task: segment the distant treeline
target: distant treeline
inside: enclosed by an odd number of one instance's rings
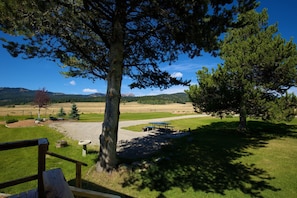
[[[35,95],[37,90],[30,90],[22,88],[0,88],[0,106],[9,106],[25,104],[31,104],[34,100]],[[139,97],[131,96],[122,96],[121,101],[122,103],[129,102],[137,102],[143,104],[160,104],[181,103],[185,103],[190,101],[186,93],[177,93],[175,94],[164,94],[153,96],[143,96]],[[105,102],[105,95],[103,94],[79,95],[48,92],[49,98],[50,96],[51,103],[56,103],[77,102]]]
[[[186,93],[176,93],[174,94],[163,94],[154,96],[150,96],[132,97],[122,97],[121,102],[137,102],[143,104],[164,104],[177,103],[181,103],[183,104],[190,101]]]

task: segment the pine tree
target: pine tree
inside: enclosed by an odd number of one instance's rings
[[[70,111],[69,118],[72,119],[79,120],[80,116],[78,112],[78,111],[77,107],[75,103],[73,103],[71,109],[71,113]]]
[[[64,107],[61,107],[58,114],[56,115],[59,117],[64,118],[62,117],[66,116],[66,114],[63,108]]]
[[[224,62],[217,69],[210,72],[205,68],[197,73],[198,85],[190,88],[187,92],[192,101],[196,107],[205,111],[234,111],[240,114],[240,130],[246,130],[246,121],[247,115],[261,116],[266,119],[280,119],[280,115],[284,120],[288,116],[292,116],[292,108],[296,107],[296,100],[294,96],[285,95],[290,88],[297,85],[297,51],[296,46],[292,40],[286,42],[278,33],[277,25],[268,26],[268,15],[266,9],[259,13],[254,10],[240,15],[239,14],[238,21],[246,26],[235,29],[230,29],[227,33],[222,43],[220,54]],[[280,112],[274,111],[277,103],[282,107]],[[285,111],[285,107],[291,110]],[[291,115],[284,115],[285,112]],[[288,107],[287,103],[291,103]]]

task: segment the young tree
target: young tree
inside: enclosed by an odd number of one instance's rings
[[[238,20],[241,24],[247,24],[239,29],[230,29],[227,33],[221,46],[220,56],[225,62],[211,73],[206,69],[200,70],[197,74],[199,85],[191,87],[187,92],[195,106],[205,111],[234,111],[240,113],[240,129],[246,130],[246,119],[247,115],[254,115],[266,117],[268,119],[274,118],[276,114],[281,115],[285,118],[284,114],[280,114],[276,112],[273,104],[279,103],[280,112],[291,112],[296,104],[294,95],[288,95],[284,96],[291,87],[296,86],[297,78],[297,51],[296,46],[292,40],[286,42],[281,36],[276,34],[278,30],[276,25],[267,26],[268,15],[266,9],[259,13],[253,10],[246,13],[239,15]],[[285,98],[291,105],[286,105]],[[292,108],[288,111],[284,111],[285,108]]]
[[[75,103],[73,103],[72,106],[71,111],[69,115],[70,120],[71,119],[74,119],[79,120],[80,115],[79,115],[77,107]]]
[[[38,57],[44,57],[54,60],[58,60],[70,69],[65,74],[72,77],[78,76],[93,79],[103,79],[107,81],[105,113],[100,141],[100,151],[96,170],[111,170],[117,165],[116,151],[118,124],[120,114],[119,109],[121,84],[123,75],[129,76],[133,81],[131,88],[159,87],[163,89],[173,85],[188,85],[189,81],[172,77],[169,73],[158,67],[160,62],[174,62],[181,53],[188,54],[190,58],[200,55],[201,50],[208,52],[217,49],[217,42],[220,35],[228,27],[233,24],[234,17],[238,12],[242,12],[255,7],[255,0],[238,0],[237,4],[232,0],[224,0],[218,1],[214,0],[198,1],[187,0],[183,1],[173,0],[168,1],[134,0],[107,0],[103,1],[81,0],[75,1],[71,0],[41,1],[23,0],[16,4],[13,0],[3,0],[0,9],[0,29],[6,33],[23,36],[24,41],[19,43],[11,41],[6,42],[5,48],[14,56],[25,54],[27,58]]]
[[[47,108],[48,105],[50,101],[50,99],[47,93],[47,90],[44,88],[41,89],[36,91],[35,97],[33,102],[38,108],[38,118],[40,121],[40,112],[41,108]]]
[[[59,117],[64,118],[64,117],[66,114],[63,108],[64,107],[61,107],[58,114],[56,115]]]

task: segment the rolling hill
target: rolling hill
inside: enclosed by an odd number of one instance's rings
[[[18,88],[0,87],[0,106],[13,105],[25,104],[29,104],[33,102],[37,90],[31,90],[24,88]],[[144,104],[157,104],[180,103],[184,103],[189,101],[188,96],[184,93],[178,93],[174,94],[164,94],[153,96],[146,96],[136,97],[132,95],[122,96],[122,102],[138,102]],[[72,94],[68,94],[51,92],[47,92],[49,96],[52,103],[73,102],[105,102],[105,94],[99,93],[87,95]]]

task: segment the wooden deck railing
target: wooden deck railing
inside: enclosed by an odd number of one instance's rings
[[[44,197],[45,193],[44,190],[42,174],[44,170],[45,172],[46,166],[46,154],[65,160],[76,164],[76,187],[81,187],[82,182],[81,177],[81,166],[87,166],[87,164],[67,157],[54,153],[48,151],[48,147],[49,143],[47,139],[45,138],[40,138],[42,139],[27,140],[12,142],[0,143],[0,151],[15,149],[34,146],[38,146],[38,170],[36,175],[27,176],[25,177],[1,183],[0,184],[0,189],[3,188],[35,180],[37,179],[38,183],[37,192],[38,190],[38,197]]]
[[[70,158],[64,156],[51,152],[47,151],[46,154],[62,159],[76,164],[76,184],[75,186],[80,188],[82,187],[81,170],[81,166],[84,165],[82,166],[87,166],[87,164]]]

